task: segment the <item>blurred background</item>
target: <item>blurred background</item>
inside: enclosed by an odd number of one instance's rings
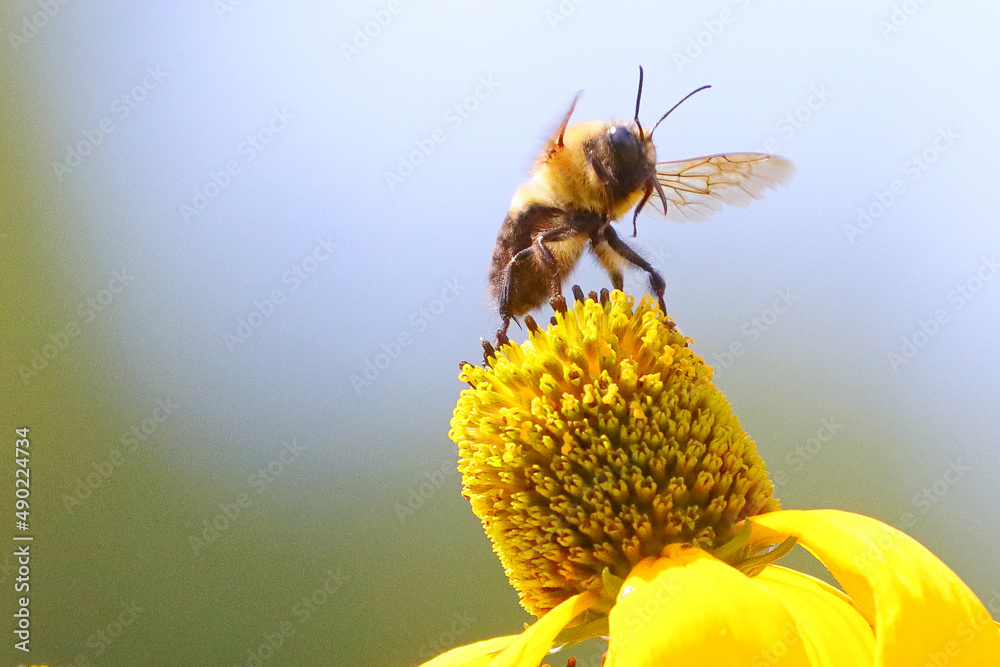
[[[749,208],[725,210],[706,223],[674,225],[643,214],[634,244],[665,275],[667,309],[706,361],[766,460],[786,508],[838,507],[871,515],[908,531],[939,555],[1000,615],[995,516],[999,504],[1000,232],[995,211],[1000,7],[993,3],[731,1],[667,4],[552,0],[517,5],[397,0],[269,3],[253,0],[144,3],[14,0],[1,9],[0,264],[3,268],[1,441],[13,451],[17,428],[30,428],[30,525],[31,545],[29,655],[4,642],[5,665],[415,665],[452,646],[520,630],[525,614],[460,491],[455,448],[447,437],[460,360],[478,361],[499,320],[484,298],[491,248],[513,192],[579,89],[575,120],[631,117],[640,64],[646,72],[641,118],[648,123],[703,83],[714,86],[683,104],[656,133],[661,160],[737,151],[773,151],[796,162],[793,181]],[[15,613],[17,563],[10,545],[0,555],[3,614]],[[607,277],[585,259],[573,279],[589,290],[608,286]],[[14,505],[14,456],[2,461],[8,507]],[[580,664],[599,664],[600,647],[584,647]],[[626,287],[642,293],[646,282],[635,274]]]

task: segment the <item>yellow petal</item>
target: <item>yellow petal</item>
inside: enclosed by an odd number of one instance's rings
[[[588,592],[573,596],[551,610],[527,629],[502,653],[491,663],[491,667],[537,667],[552,648],[553,641],[566,625],[580,614],[589,609],[598,601],[599,597],[594,593]]]
[[[794,617],[812,665],[854,667],[873,664],[875,653],[875,638],[871,627],[858,611],[852,606],[849,598],[824,582],[793,570],[776,566],[770,566],[752,580],[757,584],[765,587],[781,600],[782,604]]]
[[[491,639],[453,649],[425,663],[420,667],[484,667],[488,665],[495,667],[537,667],[550,650],[555,638],[571,620],[594,605],[599,598],[594,593],[584,593],[573,596],[554,608],[520,634]]]
[[[670,665],[761,665],[788,667],[812,667],[793,616],[770,591],[730,566],[697,549],[672,544],[665,552],[665,558],[643,560],[634,568],[622,587],[618,600],[609,615],[610,641],[605,667],[638,667]]]
[[[512,644],[521,635],[510,635],[482,641],[452,649],[421,665],[421,667],[450,667],[454,666],[471,667],[484,667],[490,664],[498,654]]]
[[[869,517],[835,510],[793,511],[789,510],[759,515],[751,519],[757,535],[760,527],[784,535],[794,536],[828,568],[860,611],[873,623],[877,643],[875,665],[881,667],[904,665],[946,665],[950,667],[975,667],[1000,663],[1000,635],[987,609],[959,577],[923,546],[900,531]]]

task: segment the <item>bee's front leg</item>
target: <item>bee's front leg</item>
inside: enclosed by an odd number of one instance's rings
[[[612,227],[608,226],[603,230],[603,236],[609,247],[623,259],[637,267],[647,272],[651,290],[657,298],[661,310],[666,313],[664,300],[665,282],[661,275],[640,255],[619,237]]]

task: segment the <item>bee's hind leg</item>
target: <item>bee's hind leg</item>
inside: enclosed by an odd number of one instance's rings
[[[507,332],[511,319],[520,326],[520,322],[514,314],[515,310],[524,305],[515,303],[516,296],[512,291],[513,275],[517,266],[534,260],[532,247],[528,247],[518,252],[507,264],[501,274],[498,302],[498,308],[502,323],[496,334],[496,346],[502,346],[508,342]]]

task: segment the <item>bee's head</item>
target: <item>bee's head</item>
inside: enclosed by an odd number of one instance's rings
[[[634,188],[641,188],[643,195],[633,217],[634,236],[635,232],[635,222],[638,214],[652,193],[656,191],[666,211],[666,198],[661,185],[656,176],[656,160],[655,149],[652,142],[652,136],[659,124],[676,108],[695,93],[710,87],[706,85],[694,90],[679,101],[661,117],[647,134],[640,125],[639,116],[643,79],[643,70],[641,66],[634,118],[629,126],[619,125],[608,128],[609,142],[613,145],[619,147],[622,155],[647,155],[648,166],[640,173],[634,174],[638,180],[634,182]],[[643,161],[641,156],[636,161]]]
[[[587,154],[599,180],[608,188],[614,200],[631,197],[637,191],[645,193],[658,192],[663,200],[662,189],[655,176],[656,154],[652,139],[652,135],[656,128],[678,105],[696,92],[709,86],[704,86],[689,94],[661,117],[649,132],[644,131],[639,120],[639,114],[643,81],[643,70],[640,65],[640,75],[633,121],[626,123],[618,123],[605,126],[602,135],[593,137],[587,149]]]
[[[649,132],[643,128],[638,117],[642,91],[643,71],[640,66],[639,86],[633,120],[610,123],[586,121],[567,126],[579,95],[575,98],[554,136],[539,158],[540,164],[549,164],[566,144],[573,148],[569,153],[574,161],[580,158],[593,170],[598,187],[591,189],[601,206],[610,208],[615,219],[639,201],[639,209],[654,192],[659,195],[665,206],[666,198],[656,175],[656,151],[651,137],[655,129],[678,105],[696,92],[710,86],[704,86],[689,94],[660,118]],[[579,169],[578,162],[573,167]]]
[[[612,151],[626,155],[638,155],[641,148],[642,141],[637,134],[637,130],[640,134],[642,129],[636,128],[635,130],[626,125],[618,124],[609,127],[606,131],[607,139],[610,145]]]
[[[648,176],[655,166],[656,158],[655,149],[651,139],[643,130],[636,120],[626,124],[619,123],[609,126],[605,131],[605,137],[609,148],[609,152],[613,157],[617,167],[626,171],[632,169],[643,172]]]
[[[605,125],[602,132],[592,137],[587,146],[587,154],[591,164],[599,180],[607,187],[612,198],[616,199],[628,197],[638,189],[644,189],[646,183],[655,176],[656,155],[652,142],[636,122]]]

